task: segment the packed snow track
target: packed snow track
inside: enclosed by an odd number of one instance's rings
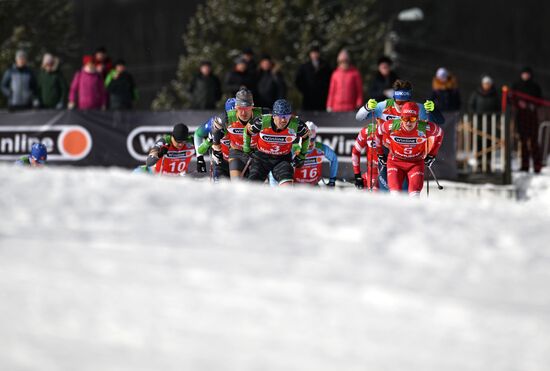
[[[547,371],[550,364],[550,197],[548,177],[538,179],[531,200],[520,203],[446,198],[413,200],[344,190],[278,189],[245,184],[211,184],[183,178],[163,179],[119,170],[56,168],[35,171],[0,165],[0,181],[2,185],[0,239],[0,370],[79,371],[203,370],[322,371],[326,370],[443,371]]]

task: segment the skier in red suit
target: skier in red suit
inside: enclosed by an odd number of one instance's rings
[[[378,126],[377,136],[378,142],[389,148],[389,155],[384,155],[382,146],[377,146],[379,164],[387,166],[389,192],[396,193],[400,191],[405,177],[409,182],[408,192],[410,196],[419,196],[423,187],[425,166],[431,166],[442,143],[443,131],[439,126],[432,122],[419,120],[419,111],[417,103],[406,103],[403,107],[400,119],[389,120]]]

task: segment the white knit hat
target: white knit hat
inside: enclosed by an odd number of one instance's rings
[[[48,53],[45,53],[42,60],[42,65],[54,64],[54,58],[52,54]]]
[[[444,67],[440,67],[436,72],[436,77],[442,80],[443,80],[447,79],[449,75],[449,71],[445,68]]]
[[[484,75],[481,81],[482,84],[493,84],[493,81],[491,77],[487,75],[485,77]]]

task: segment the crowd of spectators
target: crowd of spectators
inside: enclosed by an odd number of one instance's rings
[[[83,55],[81,68],[75,73],[69,85],[60,68],[60,61],[58,57],[46,52],[42,57],[42,61],[39,71],[35,73],[28,65],[28,57],[26,52],[22,50],[17,51],[15,57],[15,63],[4,72],[1,82],[1,90],[7,101],[8,110],[13,111],[35,108],[52,109],[79,109],[83,110],[92,109],[131,109],[138,96],[137,90],[132,76],[126,69],[126,63],[122,60],[118,60],[113,64],[104,47],[100,47],[91,55]]]
[[[132,109],[138,97],[136,84],[123,59],[112,61],[104,47],[98,47],[93,54],[83,56],[81,68],[75,73],[69,85],[61,71],[59,58],[49,53],[43,54],[40,70],[36,74],[28,65],[28,57],[24,50],[17,51],[14,64],[4,72],[1,83],[1,91],[6,98],[9,111],[34,108],[55,109],[103,109],[126,110]],[[368,86],[364,87],[360,71],[354,65],[350,54],[345,48],[339,52],[334,70],[330,62],[324,59],[318,46],[313,46],[308,52],[308,58],[297,69],[293,83],[302,96],[302,110],[338,112],[354,111],[363,105],[366,99],[372,98],[378,101],[393,97],[392,85],[399,77],[393,69],[392,59],[384,56],[378,60],[377,69]],[[234,96],[240,88],[245,87],[253,91],[257,106],[270,107],[275,100],[287,97],[288,87],[280,63],[267,54],[262,54],[257,61],[252,48],[245,48],[234,61],[233,67],[221,80],[214,73],[211,61],[203,60],[187,88],[191,109],[210,110],[217,108],[223,96]],[[490,75],[481,76],[479,87],[470,95],[466,106],[462,107],[457,77],[445,67],[439,67],[433,76],[431,98],[441,112],[464,110],[474,113],[498,112],[501,108],[500,92]],[[519,80],[512,88],[530,95],[541,97],[540,90],[532,80],[532,71],[528,68]],[[523,80],[528,74],[529,80]],[[362,96],[365,90],[368,96]]]

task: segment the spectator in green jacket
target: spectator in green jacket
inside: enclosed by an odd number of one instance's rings
[[[38,85],[38,92],[41,108],[50,109],[60,109],[65,108],[68,94],[68,85],[66,80],[63,75],[59,70],[59,59],[48,53],[43,55],[42,65],[37,77]]]

